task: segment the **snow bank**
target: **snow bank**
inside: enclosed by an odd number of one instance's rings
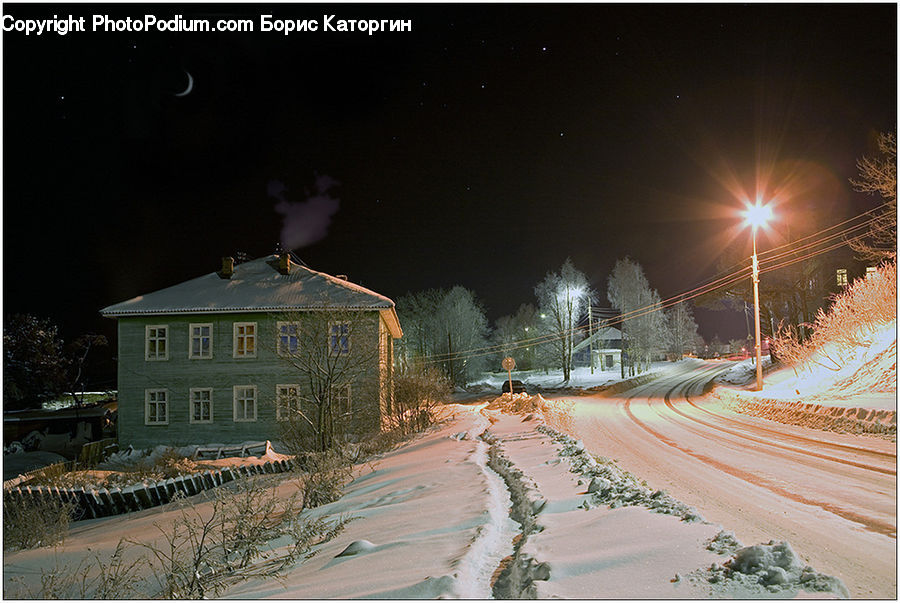
[[[830,404],[749,396],[742,392],[724,389],[720,389],[711,394],[736,411],[783,423],[818,429],[843,433],[870,434],[892,438],[896,438],[897,426],[896,410],[834,405],[838,402],[830,399]],[[892,396],[884,402],[895,402],[896,398]]]
[[[896,320],[867,332],[864,345],[849,349],[830,342],[820,347],[802,367],[782,369],[767,376],[762,391],[756,392],[717,388],[712,395],[739,412],[779,422],[823,430],[862,434],[874,434],[895,439],[897,400],[896,396],[897,374]],[[751,382],[753,367],[744,362],[738,364],[717,380],[723,383],[742,385]]]

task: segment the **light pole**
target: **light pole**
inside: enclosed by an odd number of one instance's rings
[[[765,225],[768,220],[772,218],[772,212],[770,207],[761,204],[758,200],[756,204],[752,206],[748,204],[746,209],[743,213],[746,223],[752,227],[752,277],[754,300],[755,341],[756,363],[756,391],[762,390],[761,342],[761,338],[758,285],[759,281],[759,274],[757,253],[756,234],[758,228]]]

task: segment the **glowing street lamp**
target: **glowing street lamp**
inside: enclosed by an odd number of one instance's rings
[[[767,221],[773,218],[771,208],[758,202],[754,205],[747,204],[746,210],[741,213],[745,219],[745,224],[751,226],[753,251],[752,256],[752,278],[754,298],[755,341],[756,363],[756,391],[762,390],[761,344],[760,339],[761,335],[760,324],[759,301],[758,285],[759,277],[756,237],[757,228],[765,226]]]

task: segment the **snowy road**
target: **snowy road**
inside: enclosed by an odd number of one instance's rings
[[[673,371],[661,378],[614,397],[591,396],[558,398],[550,403],[554,409],[546,413],[548,423],[584,441],[590,452],[618,460],[620,466],[700,511],[704,518],[732,530],[744,544],[787,539],[815,568],[843,579],[854,598],[896,598],[896,444],[882,439],[821,431],[777,423],[732,412],[715,400],[703,396],[704,386],[727,366],[699,363]]]

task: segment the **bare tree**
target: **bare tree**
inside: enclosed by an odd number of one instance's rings
[[[896,257],[897,243],[897,182],[896,178],[897,162],[896,136],[894,132],[880,133],[877,143],[879,156],[873,157],[864,157],[858,161],[859,179],[850,179],[856,191],[879,195],[886,201],[886,205],[876,213],[874,221],[869,228],[868,235],[864,239],[850,241],[850,246],[862,260],[887,261]]]
[[[544,279],[535,287],[535,294],[538,300],[542,321],[542,332],[548,336],[549,342],[545,344],[562,368],[564,381],[570,380],[572,364],[572,354],[575,343],[583,337],[583,333],[578,329],[578,323],[595,296],[584,274],[576,269],[571,259],[566,259],[559,273],[548,272]]]
[[[343,309],[323,309],[276,316],[276,352],[283,362],[297,370],[298,388],[287,388],[276,395],[277,416],[284,421],[285,443],[297,451],[326,451],[351,429],[358,432],[377,429],[382,402],[379,390],[379,363],[384,363],[378,313]]]

